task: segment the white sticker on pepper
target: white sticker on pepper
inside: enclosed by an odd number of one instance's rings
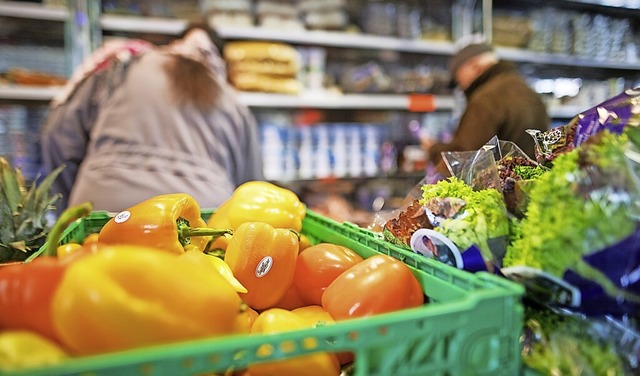
[[[128,211],[123,211],[119,213],[114,217],[115,224],[116,223],[121,223],[125,222],[131,217],[131,213]]]
[[[260,278],[264,276],[269,272],[273,265],[273,260],[271,256],[264,256],[266,257],[262,258],[256,267],[255,272],[256,278]]]

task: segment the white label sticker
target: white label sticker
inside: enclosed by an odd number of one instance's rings
[[[255,272],[256,278],[260,278],[264,276],[269,272],[273,265],[273,260],[271,256],[264,256],[266,257],[262,258],[256,267]]]
[[[121,223],[125,222],[131,217],[131,213],[128,211],[123,211],[119,213],[114,217],[115,224],[116,223]]]

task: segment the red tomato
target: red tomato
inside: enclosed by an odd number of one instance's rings
[[[293,284],[303,301],[308,305],[321,305],[322,300],[322,296],[326,288],[332,283],[335,278],[354,265],[362,261],[362,257],[352,250],[346,247],[328,243],[320,243],[305,249],[299,253],[296,265]]]
[[[366,259],[350,268],[335,279],[327,288],[322,297],[322,305],[336,321],[351,318],[368,316],[420,306],[424,303],[424,295],[420,284],[409,267],[402,262],[390,256],[379,254]]]

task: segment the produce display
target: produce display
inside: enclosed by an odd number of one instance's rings
[[[480,271],[491,272],[520,283],[525,287],[528,306],[523,347],[523,362],[542,374],[638,374],[637,349],[640,345],[640,291],[636,275],[640,251],[639,211],[640,179],[640,90],[628,90],[576,116],[569,124],[544,132],[531,132],[537,143],[535,161],[505,151],[504,144],[493,140],[481,150],[443,154],[452,176],[432,184],[421,183],[422,195],[385,224],[384,237],[408,250],[472,272]],[[473,268],[467,260],[482,257],[482,268]],[[503,243],[488,242],[503,238]]]
[[[208,223],[226,223],[228,228],[209,227],[197,202],[187,194],[169,194],[152,197],[110,217],[95,236],[87,236],[75,248],[59,242],[68,226],[93,213],[90,203],[66,209],[48,235],[47,242],[25,262],[0,267],[0,370],[7,371],[30,367],[40,367],[90,355],[98,355],[201,339],[273,334],[330,325],[342,321],[421,307],[426,303],[424,281],[402,261],[383,254],[362,256],[347,247],[324,242],[311,245],[301,233],[305,209],[294,193],[266,182],[249,182],[238,188],[234,195],[208,218]],[[353,353],[334,351],[314,353],[290,359],[248,365],[244,371],[251,375],[339,375],[343,367],[353,366]],[[323,285],[309,287],[309,276],[296,274],[311,265],[322,278]],[[313,298],[283,307],[284,296],[292,291],[299,295]],[[225,248],[212,247],[220,236],[228,238]],[[266,345],[257,349],[257,356],[271,353],[273,349]],[[27,356],[23,350],[26,345],[34,346],[35,356]],[[334,256],[341,252],[345,261],[337,267]]]

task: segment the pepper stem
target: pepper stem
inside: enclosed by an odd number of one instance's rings
[[[215,238],[225,235],[232,235],[233,231],[229,229],[203,228],[192,228],[187,226],[181,228],[179,225],[179,232],[181,237],[206,236],[212,236]]]
[[[194,236],[212,236],[214,239],[227,234],[232,235],[233,231],[230,229],[221,229],[205,227],[190,227],[188,221],[183,218],[179,218],[176,222],[177,226],[178,238],[180,242],[183,246],[190,244],[190,238]]]
[[[71,223],[90,214],[93,209],[93,202],[85,202],[85,203],[67,208],[60,216],[47,236],[45,243],[41,248],[26,259],[25,262],[31,261],[40,255],[49,256],[55,256],[57,247],[64,232]]]

